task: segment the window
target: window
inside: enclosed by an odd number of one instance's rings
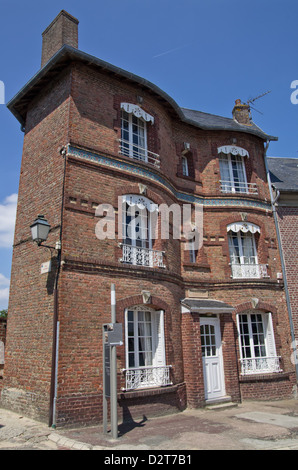
[[[156,311],[145,306],[137,306],[126,310],[125,317],[126,361],[126,389],[130,389],[157,386],[161,386],[170,384],[169,373],[169,366],[165,365],[164,319],[164,311]]]
[[[240,155],[234,155],[230,153],[228,154],[221,154],[219,161],[220,165],[221,183],[221,188],[222,192],[235,192],[246,193],[248,192],[248,188],[244,163],[243,157]]]
[[[160,169],[160,160],[159,155],[148,150],[147,145],[147,129],[148,123],[154,124],[154,117],[147,113],[138,106],[130,103],[121,103],[121,130],[120,149],[120,153],[125,156],[151,164]]]
[[[186,156],[182,156],[182,172],[183,176],[189,176],[189,174],[188,161]]]
[[[190,243],[189,241],[189,259],[190,263],[195,263],[196,261],[197,251],[195,249],[195,244],[192,240]]]
[[[164,267],[163,262],[163,252],[155,250],[152,247],[155,237],[158,219],[158,206],[144,196],[130,195],[123,196],[122,219],[122,256],[121,261],[128,264],[152,267]]]
[[[127,113],[126,111],[122,110],[121,119],[121,140],[122,146],[121,148],[123,155],[134,158],[140,160],[147,161],[147,142],[146,123],[143,119],[139,118],[132,114]]]
[[[128,197],[126,195],[123,205],[123,239],[125,244],[146,248],[152,248],[152,241],[150,221],[151,217],[146,205],[142,204],[142,199],[134,196]]]
[[[267,270],[266,265],[258,263],[257,249],[255,235],[260,229],[257,225],[250,223],[234,223],[236,224],[231,224],[227,227],[230,258],[230,261],[232,269],[232,278],[254,278],[267,277]]]
[[[279,357],[276,356],[276,352],[271,313],[263,313],[259,312],[251,313],[248,312],[237,316],[241,364],[241,368],[242,374],[248,374],[270,372],[280,372],[279,361]]]

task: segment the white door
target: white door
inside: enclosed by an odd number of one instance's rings
[[[211,400],[218,399],[225,396],[225,390],[224,375],[222,355],[221,340],[220,325],[219,318],[211,317],[201,317],[200,320],[201,344],[202,350],[203,370],[204,376],[205,398],[207,400]]]

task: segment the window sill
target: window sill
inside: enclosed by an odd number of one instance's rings
[[[178,388],[178,385],[167,385],[165,386],[139,389],[131,390],[126,391],[124,390],[119,393],[118,394],[118,398],[123,399],[123,398],[127,399],[134,398],[149,397],[155,395],[159,395],[176,392]]]
[[[281,380],[286,379],[290,376],[290,372],[288,372],[278,371],[280,372],[268,373],[251,374],[245,375],[240,375],[239,380],[240,383],[257,382],[268,381]]]
[[[183,264],[183,268],[189,270],[200,270],[204,269],[205,270],[209,270],[210,272],[210,265],[206,263],[202,263],[200,264],[188,262],[184,262]]]

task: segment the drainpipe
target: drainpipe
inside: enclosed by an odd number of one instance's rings
[[[54,307],[53,330],[52,364],[50,395],[49,427],[56,428],[56,406],[57,398],[58,376],[58,366],[59,344],[59,334],[60,324],[59,320],[58,295],[59,278],[61,267],[62,232],[63,224],[64,195],[66,168],[66,148],[62,147],[60,151],[61,155],[64,159],[63,180],[62,187],[61,218],[60,223],[60,236],[58,244],[57,267],[54,289]]]
[[[283,278],[284,282],[284,288],[285,292],[288,311],[292,343],[293,348],[294,352],[293,354],[295,366],[296,376],[296,381],[298,384],[298,363],[297,358],[298,356],[296,344],[292,312],[289,294],[286,272],[281,239],[276,210],[276,203],[280,195],[279,191],[274,199],[273,194],[271,180],[269,168],[267,160],[267,153],[269,146],[269,140],[268,140],[265,147],[264,152],[264,158],[267,177],[267,181],[269,186],[270,198],[272,209],[275,225],[277,236],[278,243],[281,262]]]

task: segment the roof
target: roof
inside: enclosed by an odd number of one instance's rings
[[[272,157],[267,157],[267,160],[270,173],[271,182],[274,187],[280,191],[289,192],[293,192],[298,191],[298,158]]]
[[[192,312],[207,313],[220,313],[224,312],[227,313],[233,311],[235,308],[221,301],[214,300],[198,299],[191,299],[187,298],[181,301],[182,306],[185,307]]]
[[[189,124],[204,130],[228,130],[238,132],[242,132],[255,135],[266,141],[269,140],[277,140],[277,138],[264,133],[260,128],[253,123],[248,126],[240,124],[233,119],[214,115],[180,107],[173,99],[157,86],[147,80],[97,58],[68,45],[64,45],[15,96],[11,99],[7,105],[8,108],[24,127],[26,116],[27,108],[34,96],[46,86],[46,84],[52,81],[54,76],[59,74],[65,67],[73,61],[78,61],[89,66],[95,67],[107,73],[135,83],[156,95],[157,97],[168,109],[172,113],[182,121]]]
[[[270,136],[263,132],[256,124],[252,122],[250,126],[244,125],[239,123],[234,119],[197,111],[184,108],[181,108],[187,120],[191,121],[196,124],[203,129],[222,130],[250,133],[258,136],[266,140],[277,140],[278,137]]]

